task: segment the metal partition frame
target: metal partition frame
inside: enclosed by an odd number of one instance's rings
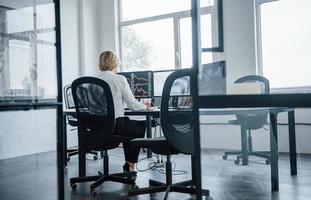
[[[230,108],[265,107],[284,107],[307,108],[311,108],[311,94],[304,94],[300,93],[294,94],[270,94],[264,95],[266,94],[260,95],[231,95],[199,96],[199,108]]]
[[[65,200],[64,187],[64,144],[63,123],[65,123],[63,120],[63,108],[64,107],[60,106],[57,109],[57,140],[56,138],[57,146],[57,176],[58,190],[57,192],[58,196],[58,200]],[[61,21],[60,4],[60,0],[54,0],[55,8],[55,15],[56,37],[56,56],[57,62],[56,60],[57,68],[57,86],[58,92],[57,101],[60,103],[64,102],[63,101],[62,88],[63,88],[62,83],[62,68],[61,45]]]
[[[193,118],[194,124],[193,122],[194,140],[194,156],[193,154],[194,162],[194,166],[192,170],[194,182],[198,193],[197,198],[199,200],[203,199],[201,195],[202,191],[201,168],[201,154],[200,135],[199,112],[198,80],[199,70],[201,63],[201,55],[200,32],[200,0],[191,0],[191,9],[192,31],[192,49],[193,63],[192,68],[193,72],[190,78],[190,91],[192,98],[193,108],[192,113],[193,111]]]

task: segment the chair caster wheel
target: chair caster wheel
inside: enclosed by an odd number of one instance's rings
[[[76,190],[77,186],[77,184],[76,183],[72,183],[71,185],[70,183],[70,188],[71,186],[72,190]]]
[[[227,155],[223,155],[222,159],[223,157],[223,160],[225,160],[227,159]]]
[[[233,162],[237,165],[239,165],[240,161],[239,159],[238,159]]]
[[[97,158],[99,157],[95,155],[93,158],[95,160],[99,159]]]
[[[92,196],[95,197],[99,194],[98,193],[96,190],[93,190],[91,193]]]
[[[205,200],[213,200],[213,198],[208,196],[207,197],[206,195]]]
[[[265,160],[265,164],[269,165],[270,164],[271,164],[270,160]]]

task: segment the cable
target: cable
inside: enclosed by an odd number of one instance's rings
[[[173,166],[172,169],[172,175],[180,175],[187,174],[188,172],[184,170],[178,170],[174,169],[176,168],[176,163],[172,162],[171,162]],[[161,169],[157,168],[157,170],[159,173],[166,174],[166,170],[165,168],[163,169],[159,168]]]
[[[161,163],[157,161],[154,161],[148,164],[147,168],[143,169],[142,170],[139,166],[139,162],[140,163],[145,160],[149,159],[148,157],[144,157],[144,158],[138,160],[136,167],[137,171],[142,172],[144,172],[150,170],[154,170],[158,168],[164,167],[164,163]]]
[[[158,160],[150,162],[147,167],[148,168],[142,169],[139,167],[139,163],[140,163],[145,160],[147,160],[150,158],[145,157],[141,159],[137,162],[136,168],[138,172],[144,172],[150,170],[155,170],[160,173],[163,174],[167,173],[166,172],[165,167],[166,162],[159,162],[158,158],[155,158]],[[173,166],[172,169],[172,175],[180,175],[187,174],[188,172],[184,170],[178,170],[174,168],[176,168],[176,164],[175,162],[171,162]],[[154,156],[153,157],[154,159]]]

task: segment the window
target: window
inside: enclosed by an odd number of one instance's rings
[[[120,13],[121,17],[120,28],[120,51],[122,63],[122,71],[157,70],[162,70],[180,68],[189,68],[192,64],[192,50],[191,19],[190,14],[191,4],[191,0],[155,0],[151,1],[139,0],[120,0]],[[215,15],[214,0],[201,0],[201,24],[202,48],[212,46],[213,30],[215,24],[212,20],[212,16]],[[204,53],[202,56],[202,62],[207,63],[212,62],[212,53]]]
[[[310,11],[311,5],[311,0],[294,0],[266,1],[260,0],[257,5],[258,26],[259,62],[259,72],[270,80],[271,88],[277,91],[279,89],[287,92],[291,90],[306,88],[311,89],[311,81],[310,77],[311,71],[311,59],[310,55],[311,49],[311,15]]]
[[[174,68],[174,38],[173,19],[162,19],[164,20],[159,20],[136,24],[122,27],[122,45],[122,65],[126,69],[134,71],[145,68],[149,66],[155,69],[162,66],[163,67]],[[161,34],[159,34],[159,30],[161,30]]]

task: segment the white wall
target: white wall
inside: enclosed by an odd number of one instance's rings
[[[18,111],[0,112],[1,129],[0,130],[0,160],[3,159],[19,156],[48,151],[55,150],[56,148],[56,110],[38,110],[36,111]]]
[[[104,1],[100,1],[100,11],[101,9],[100,16],[99,21],[98,21],[100,29],[100,50],[102,51],[107,50],[111,50],[117,52],[119,51],[119,47],[118,42],[119,41],[118,34],[118,27],[119,23],[118,16],[118,1],[114,0],[106,0]]]
[[[223,59],[226,60],[227,68],[227,89],[230,90],[230,88],[233,84],[235,80],[242,76],[247,75],[256,74],[256,53],[255,40],[254,11],[254,2],[249,0],[237,0],[233,1],[227,0],[223,0],[223,5],[224,33],[224,48]]]
[[[100,39],[100,28],[99,24],[101,12],[100,5],[101,0],[67,0],[61,2],[62,45],[63,74],[64,83],[70,83],[79,76],[89,75],[94,76],[97,74]]]
[[[96,76],[98,68],[98,61],[99,51],[100,37],[99,39],[100,34],[100,30],[99,23],[100,17],[99,0],[84,0],[82,1],[83,13],[83,26],[83,38],[84,46],[84,51],[85,61],[84,65],[85,71],[85,75]]]
[[[61,32],[62,54],[62,66],[63,82],[63,86],[70,83],[81,74],[81,65],[80,58],[81,52],[80,35],[79,14],[80,16],[79,5],[79,1],[75,0],[67,0],[63,1],[60,1],[61,15]]]

